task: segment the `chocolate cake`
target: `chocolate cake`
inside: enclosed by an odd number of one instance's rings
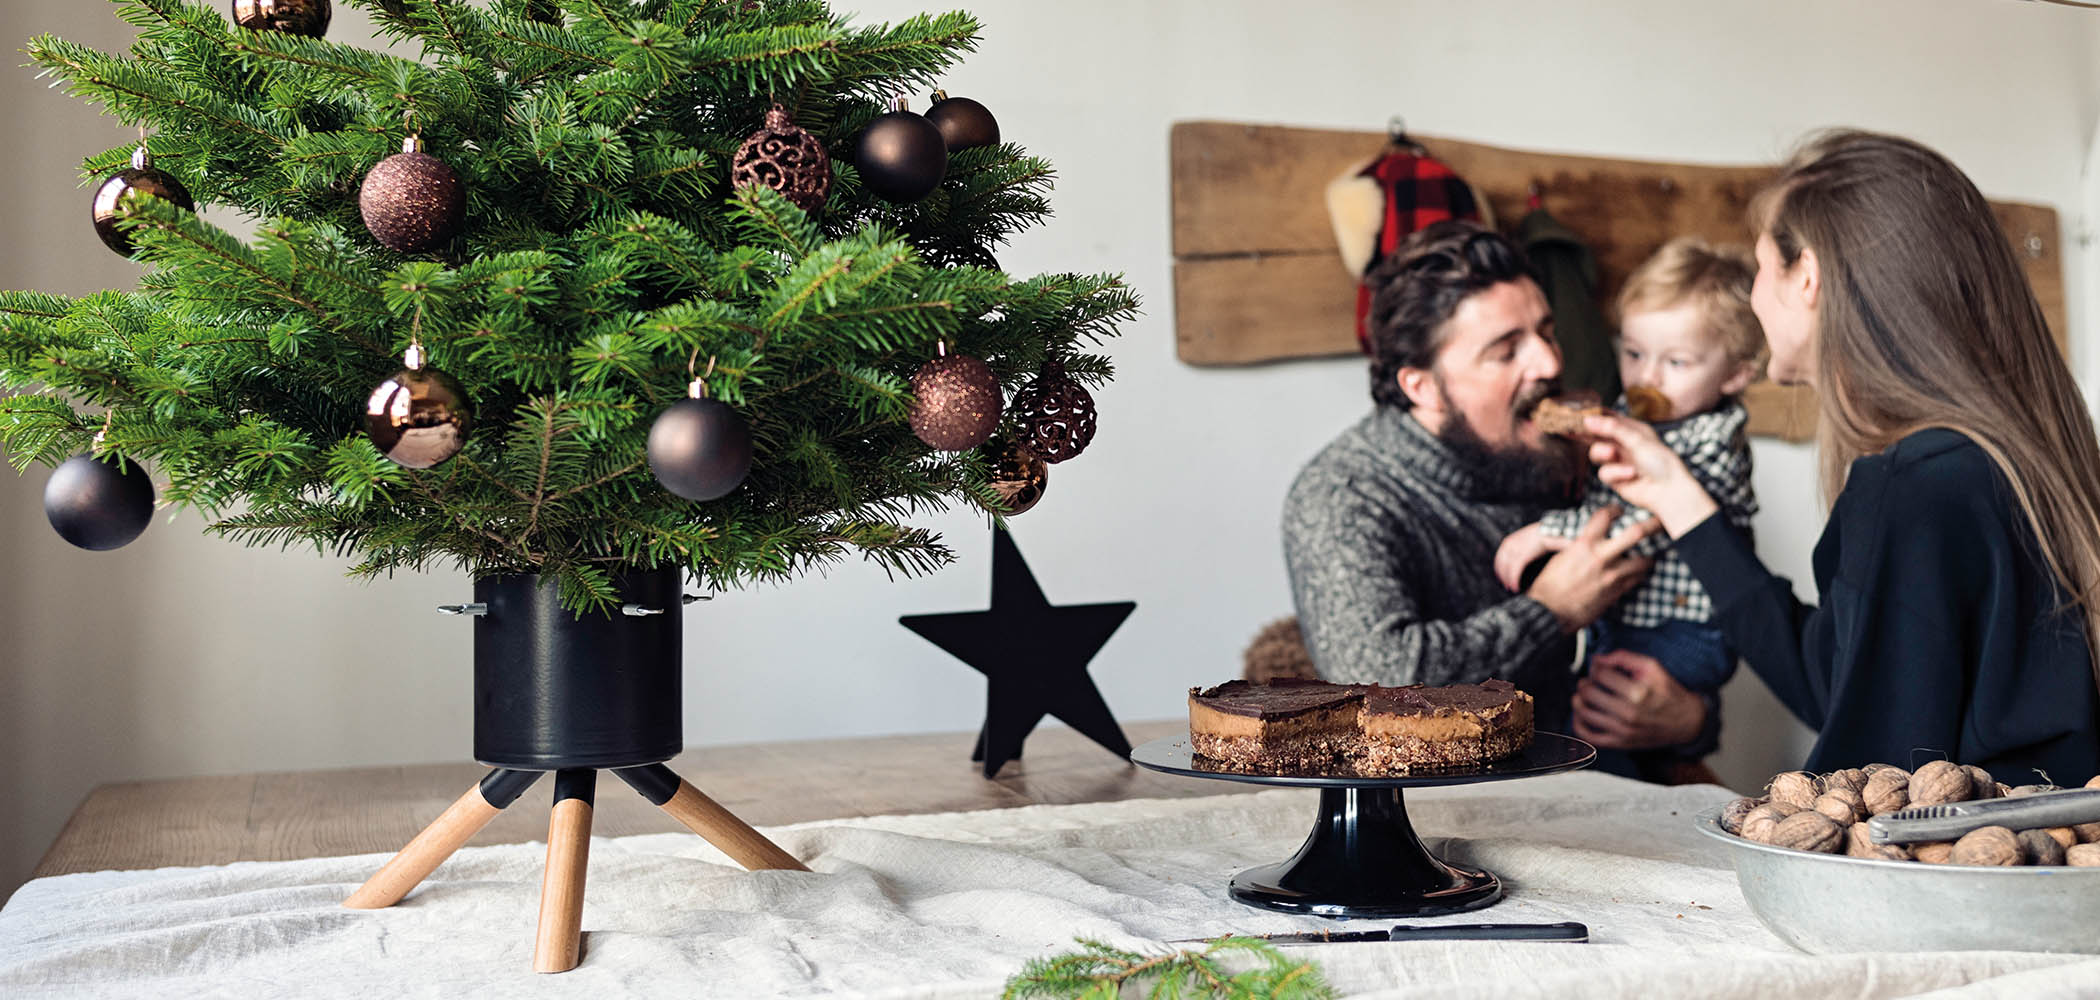
[[[1233,771],[1291,773],[1326,772],[1381,776],[1483,764],[1514,754],[1529,745],[1533,733],[1532,698],[1505,681],[1491,680],[1475,685],[1389,687],[1281,679],[1268,685],[1237,681],[1189,693],[1190,730],[1193,749],[1211,764]]]

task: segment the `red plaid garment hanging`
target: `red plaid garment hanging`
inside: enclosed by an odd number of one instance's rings
[[[1395,147],[1366,167],[1359,175],[1376,178],[1384,197],[1385,213],[1377,248],[1366,271],[1395,250],[1406,236],[1436,222],[1454,218],[1479,222],[1481,217],[1470,186],[1446,165],[1419,152],[1417,147]],[[1356,309],[1356,334],[1361,352],[1369,353],[1367,322],[1371,293],[1360,277]]]

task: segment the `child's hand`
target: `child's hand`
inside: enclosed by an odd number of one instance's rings
[[[1509,534],[1499,546],[1494,561],[1494,568],[1500,582],[1511,592],[1522,591],[1522,576],[1526,568],[1546,554],[1566,548],[1570,540],[1546,536],[1540,524],[1536,522]]]

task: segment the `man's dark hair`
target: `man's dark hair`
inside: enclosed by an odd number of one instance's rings
[[[1396,377],[1403,367],[1430,368],[1443,342],[1439,332],[1467,297],[1494,285],[1527,277],[1537,284],[1540,280],[1519,248],[1501,235],[1472,222],[1452,220],[1435,223],[1409,236],[1398,249],[1371,269],[1364,282],[1373,291],[1367,326],[1371,357],[1371,389],[1374,402],[1407,410],[1413,405],[1400,388]]]

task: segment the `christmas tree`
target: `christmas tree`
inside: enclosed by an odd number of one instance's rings
[[[251,545],[307,544],[353,558],[355,576],[450,565],[474,574],[538,573],[560,581],[564,604],[581,612],[617,604],[616,574],[675,565],[713,589],[786,578],[857,552],[897,574],[929,571],[952,557],[937,536],[906,521],[964,499],[1005,511],[983,437],[1000,418],[1008,442],[1048,435],[1045,453],[1074,451],[1060,406],[1112,374],[1096,347],[1138,304],[1116,276],[1005,276],[989,252],[1047,215],[1051,166],[993,135],[948,139],[933,155],[876,141],[923,135],[927,121],[886,117],[887,99],[928,89],[975,44],[979,24],[963,12],[857,26],[816,0],[360,0],[388,36],[421,45],[415,60],[325,40],[326,0],[236,0],[233,15],[181,0],[114,0],[139,37],[126,56],[39,36],[28,53],[72,92],[141,130],[142,142],[88,158],[83,176],[106,187],[105,238],[146,265],[140,289],[71,299],[33,292],[0,293],[0,384],[0,436],[19,470],[91,451],[116,475],[140,462],[160,481],[159,501],[202,511],[212,531]],[[185,196],[254,220],[253,236],[237,238],[188,209]],[[650,446],[652,427],[685,408],[687,436],[666,455]],[[976,358],[1015,406],[986,413]]]

